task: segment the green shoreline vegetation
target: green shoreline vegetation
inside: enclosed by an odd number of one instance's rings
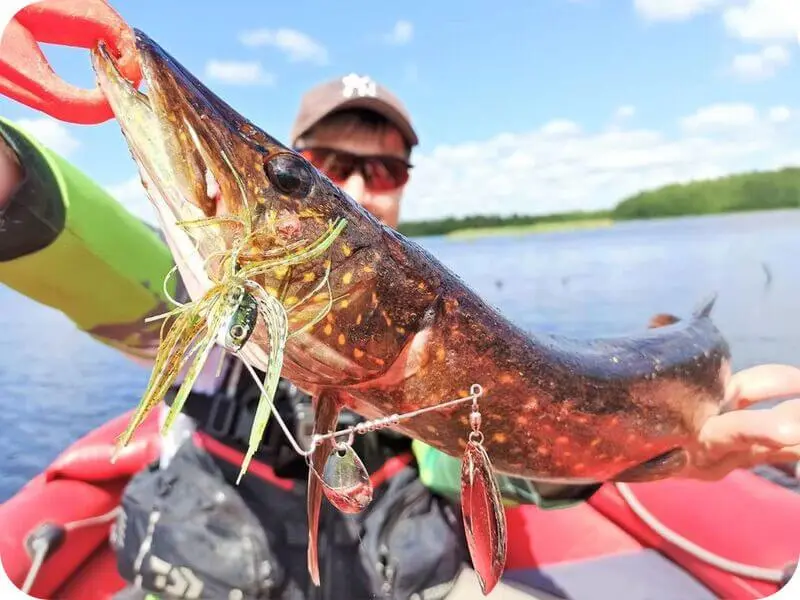
[[[427,221],[400,222],[399,231],[409,237],[444,235],[463,239],[499,235],[524,235],[540,232],[609,226],[618,221],[718,214],[738,212],[800,208],[800,167],[791,167],[779,170],[742,173],[708,180],[700,180],[682,184],[674,184],[638,193],[621,201],[613,209],[597,211],[580,211],[543,215],[514,215],[507,217],[485,215]]]

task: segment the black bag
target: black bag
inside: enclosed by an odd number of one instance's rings
[[[240,600],[268,598],[281,577],[279,565],[259,521],[246,505],[237,491],[224,480],[221,472],[210,457],[188,440],[180,448],[166,469],[161,471],[157,463],[137,474],[129,483],[122,498],[121,512],[112,530],[111,542],[117,553],[117,564],[120,575],[129,582],[164,599],[223,599]]]
[[[372,506],[361,526],[361,559],[371,564],[376,588],[386,600],[437,600],[447,597],[469,557],[460,514],[452,503],[433,493],[422,484],[414,467],[407,467],[389,481],[386,491]]]
[[[121,577],[165,600],[215,598],[241,600],[257,599],[284,600],[439,600],[449,593],[468,558],[460,514],[452,504],[423,486],[413,465],[405,467],[376,490],[375,499],[361,515],[344,515],[323,499],[318,545],[322,585],[316,588],[308,575],[305,479],[286,490],[256,476],[246,476],[238,487],[227,483],[237,476],[239,466],[211,456],[187,440],[163,472],[155,464],[132,479],[122,499],[123,510],[112,536]]]

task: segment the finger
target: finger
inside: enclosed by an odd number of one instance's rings
[[[749,410],[745,409],[735,410],[709,418],[700,431],[699,442],[711,454],[718,447],[725,452],[741,449],[745,449],[754,444],[775,448],[800,444],[800,399],[793,399],[782,403],[769,409]]]
[[[745,369],[734,374],[726,387],[726,396],[725,403],[737,408],[746,407],[758,402],[775,399],[780,399],[800,395],[800,369],[794,366],[779,364],[765,364]]]
[[[788,446],[777,450],[754,446],[750,452],[740,453],[731,453],[713,462],[701,465],[690,465],[680,476],[684,478],[695,479],[706,481],[716,481],[725,477],[733,471],[739,469],[750,469],[756,466],[785,463],[796,464],[800,459],[800,445]]]

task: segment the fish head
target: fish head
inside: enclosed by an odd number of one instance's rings
[[[351,238],[357,235],[357,222],[375,219],[302,156],[277,140],[235,111],[143,32],[135,29],[135,40],[147,92],[139,92],[120,73],[112,56],[102,44],[91,55],[99,86],[107,97],[139,170],[140,176],[191,296],[196,299],[213,284],[210,279],[221,266],[213,259],[235,248],[242,262],[286,255],[322,238],[336,220],[346,220]],[[267,288],[277,284],[277,277],[265,272],[261,280]],[[317,257],[316,262],[324,265],[324,256]]]

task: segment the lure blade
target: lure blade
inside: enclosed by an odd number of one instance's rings
[[[323,491],[328,499],[336,508],[345,513],[357,513],[363,511],[371,502],[373,495],[373,487],[368,473],[362,461],[350,445],[344,444],[337,448],[332,449],[327,458],[321,476],[321,480]]]
[[[463,457],[461,475],[461,500],[463,519],[470,555],[484,595],[489,594],[499,580],[506,562],[506,521],[500,493],[488,455],[482,445],[469,440]]]

